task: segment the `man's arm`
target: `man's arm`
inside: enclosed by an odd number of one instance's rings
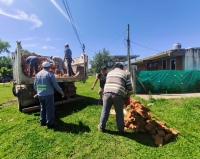
[[[50,77],[52,83],[54,87],[62,96],[63,98],[65,95],[65,94],[62,90],[60,86],[59,86],[57,81],[54,75],[52,73]]]
[[[93,90],[98,80],[98,77],[97,77],[94,82],[94,83],[91,88],[91,90]]]

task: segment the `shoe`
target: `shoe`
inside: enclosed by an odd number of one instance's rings
[[[101,128],[99,123],[98,125],[98,130],[101,132],[105,132],[105,129]]]
[[[54,128],[59,124],[55,123],[52,125],[48,125],[47,123],[47,128],[50,129]]]

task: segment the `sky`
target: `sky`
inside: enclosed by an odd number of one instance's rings
[[[81,45],[85,44],[85,53],[89,56],[89,60],[93,59],[94,55],[104,48],[110,52],[110,55],[127,55],[127,26],[130,25],[130,42],[131,46],[130,55],[139,55],[138,59],[153,55],[165,51],[170,50],[175,43],[180,43],[182,48],[195,47],[200,47],[200,0],[0,0],[0,40],[9,42],[11,46],[10,51],[15,51],[16,47],[16,41],[21,41],[22,48],[41,55],[48,56],[57,56],[64,57],[64,45],[68,43],[74,57],[79,57],[82,53]],[[69,17],[65,8],[65,4],[68,4],[75,28],[76,28],[76,34],[73,28]]]

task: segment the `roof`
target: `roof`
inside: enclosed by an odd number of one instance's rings
[[[170,50],[166,51],[150,56],[148,56],[148,57],[137,60],[131,63],[131,65],[134,65],[150,62],[154,60],[156,60],[167,57],[178,56],[183,56],[184,54],[185,49],[179,49],[175,50]]]
[[[114,62],[124,62],[128,60],[127,57],[127,55],[112,55],[110,56]],[[139,57],[139,55],[132,55],[131,54],[130,59],[133,59]]]

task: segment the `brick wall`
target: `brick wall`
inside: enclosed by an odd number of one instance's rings
[[[167,70],[170,70],[170,61],[171,59],[175,59],[176,61],[176,70],[181,70],[183,69],[182,64],[183,66],[182,61],[183,63],[182,58],[183,58],[182,56],[178,56],[178,57],[171,58],[165,59],[167,58],[160,59],[156,61],[152,61],[155,62],[159,63],[158,64],[158,66],[151,70],[161,70],[163,69],[162,64],[162,60],[167,60]],[[137,66],[137,70],[147,70],[147,66],[146,63],[141,63],[143,64],[138,64]]]

